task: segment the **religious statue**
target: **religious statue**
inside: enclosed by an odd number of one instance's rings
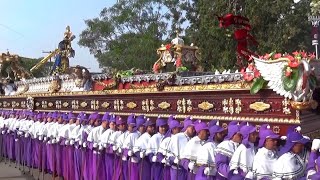
[[[73,57],[75,56],[75,52],[72,47],[71,44],[71,40],[72,42],[75,38],[75,35],[73,35],[70,29],[70,25],[66,27],[66,31],[64,34],[64,38],[63,40],[59,42],[58,49],[58,50],[55,56],[55,61],[54,65],[52,69],[52,72],[63,73],[67,72],[66,71],[69,67],[69,57]]]

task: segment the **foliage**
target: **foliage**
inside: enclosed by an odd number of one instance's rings
[[[186,44],[193,43],[200,48],[202,63],[205,70],[220,69],[236,69],[236,43],[231,33],[233,29],[220,29],[216,15],[220,16],[230,13],[244,16],[249,18],[252,28],[251,33],[259,43],[259,47],[251,49],[257,54],[261,54],[273,50],[284,52],[288,52],[298,49],[302,49],[311,50],[311,25],[308,21],[308,16],[311,12],[310,7],[310,0],[301,0],[297,3],[291,0],[258,1],[254,0],[241,1],[239,0],[232,1],[218,0],[190,0],[186,1],[172,0],[138,0],[134,1],[119,1],[113,6],[102,10],[99,17],[85,21],[88,27],[81,33],[79,44],[90,49],[90,52],[95,55],[101,67],[107,66],[121,70],[130,69],[134,67],[142,69],[150,70],[153,63],[158,59],[155,49],[166,43],[175,36],[175,29],[185,35],[183,38]],[[239,2],[237,7],[231,2]]]
[[[95,55],[101,67],[108,66],[119,70],[130,69],[134,67],[145,69],[151,69],[153,63],[158,58],[155,50],[162,44],[162,40],[167,34],[167,24],[165,21],[165,14],[163,11],[163,4],[161,0],[139,0],[135,1],[118,1],[116,4],[109,8],[104,8],[101,12],[99,17],[85,21],[87,27],[81,34],[79,44],[82,46],[88,47],[91,53]]]
[[[49,75],[52,67],[53,66],[53,62],[48,62],[42,66],[38,69],[33,72],[32,75],[37,78],[38,77],[44,77]],[[31,68],[43,59],[44,58],[31,58],[21,57],[21,65],[28,71],[30,71]]]

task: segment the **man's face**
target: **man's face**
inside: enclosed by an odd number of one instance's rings
[[[174,128],[171,130],[173,135],[178,133],[181,132],[181,128],[179,127],[175,127],[177,128]]]
[[[124,132],[127,128],[127,127],[125,123],[121,123],[123,124],[118,125],[118,130]]]
[[[267,138],[265,141],[265,148],[269,150],[276,150],[277,148],[277,139],[275,139]]]
[[[201,130],[198,134],[199,139],[205,141],[203,140],[207,140],[210,134],[208,130]]]
[[[194,126],[188,126],[188,128],[186,130],[186,134],[191,138],[195,136],[196,132]]]
[[[146,131],[152,136],[154,133],[155,135],[155,125],[150,125],[152,126],[147,126],[147,130]]]
[[[159,133],[163,135],[167,132],[168,128],[168,125],[163,125],[165,126],[160,126],[159,129]]]
[[[101,124],[101,126],[105,129],[109,128],[108,127],[108,122],[107,121],[103,121]]]
[[[138,130],[141,134],[145,133],[146,129],[146,127],[142,125],[142,126],[139,127]]]
[[[136,125],[129,124],[128,126],[128,130],[131,134],[132,133],[135,126]]]
[[[259,136],[258,132],[255,131],[255,132],[249,134],[249,142],[254,143],[256,143],[258,138],[258,134]]]
[[[115,122],[110,122],[109,124],[109,128],[113,130],[116,130],[116,126]]]
[[[241,143],[243,138],[241,134],[240,133],[236,133],[232,138],[232,141],[237,143]]]
[[[94,121],[94,125],[95,127],[100,126],[101,122],[101,120],[98,120],[98,119]]]

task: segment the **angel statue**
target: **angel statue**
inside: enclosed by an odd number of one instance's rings
[[[308,62],[315,56],[308,54],[303,51],[299,52],[294,52],[293,56],[289,54],[282,55],[273,53],[263,57],[258,58],[253,56],[254,62],[256,67],[260,73],[262,78],[266,81],[268,81],[268,87],[270,88],[278,94],[282,95],[286,98],[291,99],[295,102],[308,102],[312,100],[312,95],[316,85],[315,75],[314,77],[313,73],[313,69]]]
[[[53,66],[52,71],[53,72],[65,73],[67,69],[68,67],[69,69],[69,57],[73,57],[75,56],[75,52],[72,47],[71,44],[71,42],[75,39],[75,35],[73,35],[70,29],[70,25],[66,27],[66,31],[64,34],[64,38],[58,45],[58,49],[57,53],[55,57],[55,62]]]

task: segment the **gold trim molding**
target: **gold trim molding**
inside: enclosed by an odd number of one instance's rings
[[[107,109],[110,105],[111,104],[107,102],[103,102],[101,106],[102,106],[102,107]]]
[[[264,111],[270,108],[271,106],[272,105],[262,102],[255,102],[249,105],[249,107],[250,109],[260,112]]]
[[[274,123],[293,124],[300,124],[300,120],[292,118],[264,118],[260,117],[260,118],[255,117],[239,116],[213,116],[203,115],[183,114],[177,114],[175,115],[177,119],[183,119],[190,116],[194,119],[209,120],[215,119],[223,121],[243,121],[263,123]],[[148,114],[142,113],[133,113],[137,116],[141,115],[145,115],[148,117],[152,117],[156,118],[160,116],[164,118],[168,118],[173,115],[171,114],[158,114],[152,113]],[[113,114],[123,116],[128,116],[132,114],[132,113],[112,112],[111,113]],[[89,113],[96,112],[94,111],[72,111],[75,113],[81,113],[79,112]],[[38,110],[36,111],[44,112],[42,111],[49,112],[53,112],[57,110]],[[60,110],[60,112],[70,112],[67,110]],[[100,114],[104,114],[105,112],[103,111],[99,112]],[[3,108],[10,110],[10,108]],[[21,110],[19,109],[18,109],[16,110]]]
[[[219,91],[223,90],[227,91],[244,90],[250,90],[251,84],[251,83],[244,82],[240,81],[241,82],[228,83],[216,84],[196,85],[174,86],[165,86],[164,90],[162,91],[158,91],[156,87],[147,87],[135,89],[108,90],[102,91],[94,91],[72,92],[68,92],[46,93],[33,93],[20,95],[4,96],[0,96],[0,99],[5,98],[3,99],[12,98],[25,98],[30,95],[33,95],[33,97],[42,97],[69,96],[84,95],[89,96],[94,95],[98,95],[121,94],[126,94],[157,93],[161,93],[168,92],[172,93],[177,92],[186,92],[209,91]]]

